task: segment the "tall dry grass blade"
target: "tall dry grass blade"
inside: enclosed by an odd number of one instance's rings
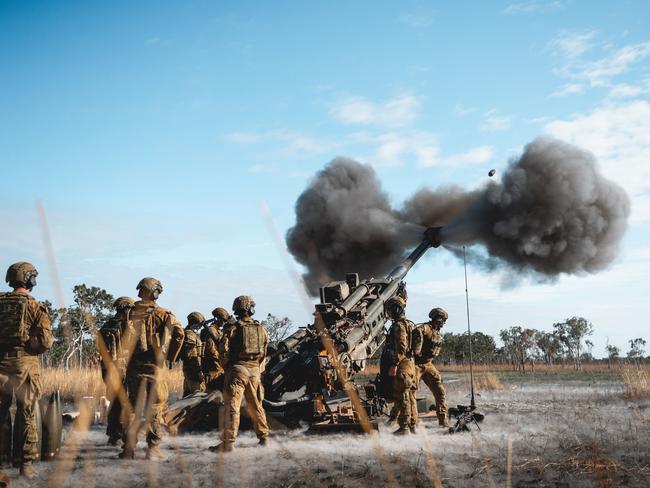
[[[512,488],[512,453],[513,443],[512,436],[508,434],[507,445],[507,450],[506,473],[506,488]]]

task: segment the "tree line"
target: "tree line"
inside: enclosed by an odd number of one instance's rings
[[[479,364],[502,363],[511,365],[514,370],[524,371],[528,368],[533,368],[535,364],[553,365],[558,364],[571,364],[577,370],[582,369],[583,363],[597,361],[593,354],[594,343],[588,338],[594,333],[594,325],[583,317],[571,317],[561,322],[555,323],[551,332],[519,326],[514,326],[500,330],[499,335],[502,344],[499,348],[492,336],[478,332],[472,333],[472,349],[475,362]],[[467,334],[444,333],[442,350],[440,358],[444,364],[469,364],[469,354]],[[608,367],[623,360],[637,364],[650,358],[644,358],[646,341],[642,338],[635,338],[628,341],[630,347],[626,357],[622,357],[620,348],[607,344],[605,351]]]

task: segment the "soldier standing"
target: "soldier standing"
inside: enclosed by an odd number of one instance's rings
[[[206,319],[200,312],[192,312],[187,316],[188,324],[185,329],[185,334],[182,348],[179,356],[183,363],[183,373],[184,377],[183,388],[183,397],[193,393],[205,391],[205,385],[204,376],[201,365],[202,361],[204,344],[198,334],[197,330]]]
[[[107,428],[108,444],[114,447],[123,436],[124,432],[122,418],[122,406],[119,399],[117,389],[121,387],[126,393],[126,385],[125,381],[128,359],[124,355],[122,344],[122,336],[126,328],[130,311],[135,306],[132,298],[123,296],[116,299],[113,305],[116,311],[115,315],[106,322],[99,331],[103,339],[112,363],[112,367],[102,361],[102,377],[105,383],[108,399],[110,403],[107,418]]]
[[[250,296],[239,296],[234,300],[233,311],[237,319],[235,323],[226,329],[220,344],[220,350],[226,369],[224,395],[225,424],[221,444],[210,448],[211,450],[225,452],[233,450],[233,446],[238,433],[242,398],[246,398],[247,408],[252,418],[253,426],[261,446],[266,446],[269,430],[263,405],[264,391],[261,382],[261,366],[266,356],[269,339],[268,334],[262,325],[257,321],[253,319],[255,303]]]
[[[227,310],[221,307],[217,307],[212,312],[215,322],[209,325],[212,335],[204,328],[201,332],[200,337],[204,345],[204,352],[202,360],[202,368],[205,379],[207,391],[223,390],[224,382],[224,369],[220,357],[218,349],[220,340],[223,336],[223,329],[227,323],[234,323],[234,319],[230,315]]]
[[[413,349],[412,340],[414,325],[405,318],[406,301],[397,295],[386,301],[385,309],[392,322],[389,334],[389,346],[394,353],[393,362],[389,370],[389,376],[393,377],[393,383],[395,403],[394,409],[398,414],[399,429],[394,433],[400,435],[414,433],[418,417],[415,393],[417,388],[415,368],[413,358]]]
[[[441,308],[433,308],[429,314],[430,321],[419,327],[421,331],[422,339],[422,347],[420,353],[416,355],[415,360],[417,372],[417,385],[422,379],[434,395],[436,406],[436,410],[439,426],[448,427],[447,408],[445,393],[445,389],[443,384],[441,375],[433,363],[433,359],[439,355],[441,348],[442,341],[441,330],[448,318],[447,312]]]
[[[31,291],[36,284],[37,270],[31,263],[19,262],[10,266],[6,274],[6,281],[14,291],[0,293],[0,419],[5,419],[9,412],[14,394],[16,399],[16,416],[14,424],[14,438],[19,440],[16,445],[20,446],[20,458],[13,458],[14,465],[20,465],[20,474],[28,478],[32,478],[37,475],[32,462],[39,459],[38,438],[36,411],[42,390],[40,375],[39,355],[51,348],[53,344],[50,319],[44,306],[31,296]]]
[[[139,299],[131,312],[124,347],[133,352],[127,367],[126,381],[129,399],[133,409],[128,428],[125,433],[124,448],[119,457],[123,459],[133,459],[143,411],[147,430],[147,459],[163,460],[167,457],[158,449],[163,436],[162,425],[162,418],[168,395],[168,388],[165,380],[162,376],[166,361],[175,362],[183,342],[184,331],[173,314],[157,305],[156,301],[163,289],[159,280],[148,277],[141,280],[137,286]]]

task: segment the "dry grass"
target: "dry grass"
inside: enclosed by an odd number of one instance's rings
[[[648,368],[628,366],[621,369],[621,373],[624,384],[623,396],[628,399],[634,400],[650,398],[650,375]]]
[[[503,384],[495,374],[491,374],[479,374],[474,377],[474,381],[475,387],[477,391],[500,390],[504,389],[505,387]],[[469,376],[467,376],[466,381],[469,385]]]
[[[105,386],[101,376],[101,372],[99,368],[76,368],[68,370],[61,368],[42,368],[41,373],[44,394],[49,394],[59,389],[63,401],[73,402],[84,396],[93,396],[98,398],[105,394]],[[182,393],[183,377],[182,371],[178,366],[171,369],[164,369],[163,373],[168,385],[171,396],[179,397]]]

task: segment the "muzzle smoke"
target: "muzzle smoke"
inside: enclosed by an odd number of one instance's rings
[[[355,271],[363,277],[380,276],[389,271],[410,248],[418,244],[425,226],[445,226],[440,236],[446,248],[458,255],[462,246],[481,245],[482,249],[469,248],[469,259],[487,269],[506,269],[518,275],[531,275],[538,280],[552,280],[562,273],[594,273],[607,267],[617,255],[619,243],[625,231],[631,204],[624,190],[598,173],[594,157],[581,149],[555,139],[539,138],[528,144],[520,158],[511,161],[501,182],[490,182],[478,190],[469,191],[453,186],[419,190],[398,209],[392,208],[372,168],[349,159],[337,158],[320,171],[296,203],[296,224],[287,234],[287,246],[298,261],[307,267],[305,282],[313,293],[325,282],[342,278],[346,272]]]

